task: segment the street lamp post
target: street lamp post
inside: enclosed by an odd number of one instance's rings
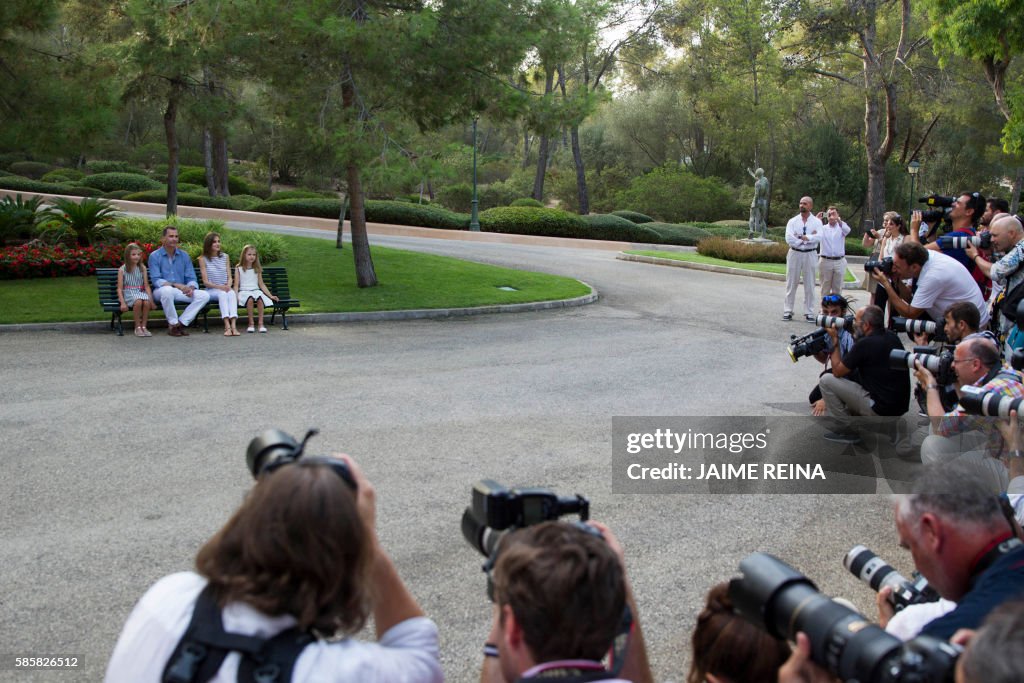
[[[470,231],[480,231],[480,227],[478,215],[477,173],[477,125],[478,119],[475,117],[473,121],[473,159],[472,182],[471,219],[469,227]]]
[[[908,205],[908,222],[913,210],[913,200],[915,188],[915,181],[920,169],[920,163],[915,160],[911,160],[908,165],[907,170],[911,178],[910,195]]]

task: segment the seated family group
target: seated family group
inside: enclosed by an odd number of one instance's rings
[[[264,324],[264,308],[280,299],[269,291],[263,280],[262,268],[256,247],[248,244],[243,247],[237,267],[232,271],[229,256],[222,251],[220,236],[214,232],[208,233],[204,240],[202,255],[198,259],[202,283],[200,288],[191,257],[178,247],[179,235],[176,227],[168,226],[163,229],[162,246],[149,254],[148,267],[143,264],[143,249],[135,242],[126,246],[123,265],[118,269],[117,290],[122,313],[132,310],[136,337],[152,337],[147,327],[149,312],[158,301],[166,316],[170,336],[188,336],[187,328],[209,302],[217,303],[224,323],[224,336],[241,336],[236,326],[239,305],[245,306],[248,314],[248,334],[258,330],[254,322],[254,308],[260,333],[268,332]],[[179,317],[176,303],[188,304]]]

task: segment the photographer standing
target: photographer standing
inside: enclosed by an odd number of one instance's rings
[[[1008,482],[1006,468],[1000,459],[1005,451],[1004,441],[994,420],[968,416],[959,405],[947,412],[943,408],[940,396],[940,388],[931,372],[917,362],[915,373],[917,380],[926,391],[928,416],[931,420],[931,433],[921,444],[921,460],[926,465],[942,463],[958,459],[977,469],[988,478],[991,488],[996,492],[1004,491]],[[977,387],[982,391],[1018,398],[1024,397],[1024,386],[1020,372],[1003,366],[997,345],[991,338],[980,335],[970,335],[953,349],[953,366],[957,379],[957,395],[962,396],[961,387],[965,385]]]
[[[823,224],[820,245],[819,269],[821,282],[822,296],[833,294],[838,295],[842,294],[843,280],[846,274],[847,264],[845,249],[845,238],[851,231],[851,227],[839,218],[838,209],[834,206],[829,206],[826,214],[818,214],[819,221],[824,217],[827,222]]]
[[[142,597],[127,620],[107,667],[107,683],[206,680],[235,683],[244,668],[252,674],[275,666],[282,675],[275,681],[336,681],[397,680],[428,683],[442,682],[437,627],[423,613],[400,579],[394,565],[376,538],[374,489],[348,455],[337,460],[315,457],[292,462],[263,473],[233,517],[201,548],[196,559],[197,573],[185,572],[163,577]],[[363,628],[372,610],[378,642],[365,644],[350,637]],[[277,635],[293,650],[267,649]]]
[[[1007,351],[1024,346],[1024,341],[1016,328],[1016,307],[1024,298],[1024,234],[1024,228],[1017,217],[1010,215],[1001,215],[992,222],[990,229],[993,251],[1005,254],[996,263],[991,263],[983,257],[973,245],[968,245],[966,252],[980,270],[1000,287],[1000,293],[993,303],[993,315],[998,314],[1000,339],[1007,344]]]
[[[910,399],[909,370],[890,368],[889,357],[891,350],[903,350],[899,337],[884,327],[882,310],[876,306],[867,306],[856,311],[854,327],[855,346],[845,355],[841,353],[837,329],[827,328],[833,344],[831,352],[832,374],[821,376],[819,383],[826,405],[829,420],[835,424],[835,432],[826,432],[825,439],[839,443],[858,443],[860,439],[853,426],[853,416],[881,416],[898,417],[907,412]]]
[[[557,677],[563,681],[592,680],[647,682],[652,680],[636,609],[625,573],[623,549],[607,527],[595,522],[587,523],[602,533],[600,537],[565,522],[544,522],[514,531],[501,540],[494,570],[494,621],[484,652],[481,681],[495,683]],[[600,660],[615,646],[613,663],[622,670],[606,671]],[[628,648],[619,652],[619,637],[628,633]]]
[[[978,192],[964,192],[956,199],[950,209],[949,218],[952,229],[942,237],[975,237],[979,223],[985,214],[987,205],[985,197]],[[987,301],[991,288],[991,281],[986,273],[981,271],[968,252],[961,248],[943,248],[938,240],[927,244],[926,249],[940,251],[960,262],[968,270],[982,292],[983,296]],[[920,212],[915,212],[911,222],[920,220]]]
[[[792,320],[796,294],[801,277],[803,277],[805,320],[813,322],[814,318],[813,303],[815,299],[816,257],[823,227],[821,221],[811,213],[814,201],[809,197],[802,197],[799,203],[799,214],[788,221],[786,229],[785,239],[790,248],[787,254],[787,279],[786,294],[782,319],[786,321]]]

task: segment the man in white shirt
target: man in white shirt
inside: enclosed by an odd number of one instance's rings
[[[842,221],[835,206],[829,206],[826,213],[817,215],[819,219],[826,218],[827,222],[823,226],[821,234],[819,268],[822,292],[822,298],[831,294],[841,295],[843,283],[847,267],[847,263],[845,255],[845,238],[851,231],[850,226]]]
[[[960,301],[970,302],[978,308],[980,315],[980,328],[986,330],[990,315],[980,289],[967,269],[955,259],[940,252],[932,251],[915,242],[904,242],[894,251],[892,272],[895,279],[914,279],[918,284],[910,302],[904,301],[896,291],[887,277],[876,270],[871,275],[887,290],[889,305],[897,315],[916,319],[926,313],[935,321],[942,320],[946,309],[953,304]]]
[[[816,262],[816,252],[822,236],[822,222],[812,214],[813,200],[805,196],[799,201],[800,213],[791,219],[787,225],[785,239],[790,248],[787,257],[787,281],[783,320],[792,320],[797,287],[802,275],[804,286],[804,298],[805,320],[814,322]]]

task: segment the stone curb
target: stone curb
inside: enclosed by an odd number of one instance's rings
[[[687,268],[697,270],[786,282],[786,276],[782,274],[748,270],[739,268],[656,257],[619,252],[616,258],[620,260],[675,267]],[[843,282],[843,290],[855,290],[863,288],[863,282],[859,279],[854,282]]]
[[[416,309],[385,311],[289,314],[289,323],[333,323],[440,319],[502,313],[517,313],[583,306],[599,301],[599,293],[590,284],[583,282],[590,290],[590,294],[568,299],[460,308]],[[105,332],[109,327],[109,320],[97,321],[30,323],[0,325],[0,334],[35,331],[94,331],[101,327]],[[165,321],[159,318],[152,327],[160,328],[165,326]],[[129,320],[128,328],[132,327]]]

